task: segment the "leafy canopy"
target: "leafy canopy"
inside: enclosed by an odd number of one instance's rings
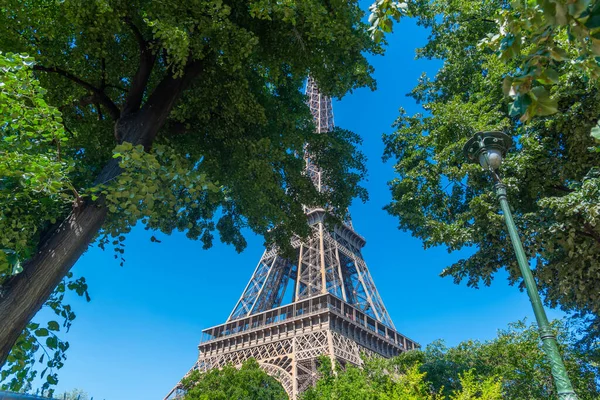
[[[0,289],[7,294],[31,259],[50,239],[61,235],[60,224],[84,210],[99,210],[103,226],[97,233],[100,245],[113,246],[122,263],[126,235],[137,222],[166,234],[178,230],[210,247],[217,232],[221,240],[241,251],[246,244],[240,230],[247,227],[265,236],[267,242],[285,246],[293,234],[309,234],[301,204],[330,204],[334,210],[345,210],[353,197],[367,195],[358,184],[364,175],[363,156],[356,148],[360,138],[342,128],[325,135],[317,135],[302,90],[307,74],[316,78],[323,93],[339,97],[356,87],[375,86],[365,54],[382,52],[370,38],[357,2],[308,0],[277,2],[258,0],[127,1],[119,0],[6,0],[0,6],[0,48],[7,52],[0,57],[0,134],[0,227],[2,231],[0,258]],[[40,324],[25,330],[1,376],[16,389],[34,378],[33,357],[46,335],[37,335]],[[333,191],[319,194],[304,173],[304,155],[307,150],[321,166]],[[75,314],[61,302],[65,287],[85,293],[84,281],[65,281],[50,299],[68,326]],[[23,298],[22,302],[42,304],[46,298]],[[81,244],[71,256],[76,260],[88,243]],[[48,368],[61,367],[63,354]],[[54,385],[57,376],[52,373],[45,383]],[[34,288],[42,284],[34,279],[26,285]],[[53,339],[48,350],[60,347]],[[10,328],[20,332],[25,325]],[[60,281],[64,274],[50,279]]]
[[[0,143],[0,229],[3,233],[0,240],[0,283],[8,276],[21,272],[20,259],[29,257],[32,250],[30,245],[31,239],[39,236],[39,230],[44,222],[56,223],[56,217],[67,208],[72,199],[72,187],[69,176],[73,168],[73,158],[61,153],[61,148],[68,141],[68,137],[62,125],[62,118],[58,109],[47,104],[44,98],[46,92],[34,76],[31,68],[34,63],[33,58],[24,55],[0,53],[0,115],[2,139]]]
[[[5,247],[24,260],[37,248],[40,231],[64,217],[69,208],[59,206],[65,202],[73,202],[78,193],[92,195],[97,184],[104,184],[110,192],[110,222],[104,230],[117,238],[140,219],[149,227],[169,233],[175,229],[186,230],[189,237],[210,246],[214,230],[220,230],[222,239],[242,249],[245,243],[238,230],[246,225],[271,238],[306,232],[300,204],[329,203],[343,210],[353,196],[366,194],[357,185],[363,173],[361,155],[353,148],[359,137],[341,129],[329,135],[315,135],[301,89],[309,71],[325,93],[340,96],[355,87],[373,84],[363,52],[381,52],[370,40],[360,19],[363,14],[355,3],[310,1],[275,4],[264,1],[196,1],[192,2],[106,1],[29,2],[12,0],[3,4],[1,48],[35,56],[39,79],[48,92],[45,100],[62,111],[62,120],[54,107],[51,121],[60,125],[30,130],[30,135],[46,131],[44,145],[53,140],[60,141],[61,177],[51,176],[52,188],[62,203],[51,201],[40,211],[24,204],[20,215],[21,238],[3,238]],[[146,111],[142,107],[170,76],[183,76],[192,61],[200,63],[198,75],[168,110],[168,117],[161,124],[156,147],[142,142],[149,154],[140,154],[141,148],[113,148],[122,141],[127,121]],[[302,174],[305,143],[321,161],[336,191],[319,195]],[[120,156],[123,150],[132,152],[132,156],[119,158],[125,175],[110,182],[95,181],[101,170],[113,156]],[[141,67],[151,70],[146,83],[138,81]],[[9,149],[17,158],[22,150],[14,146]],[[222,212],[214,223],[217,208]],[[59,151],[55,144],[49,151]]]
[[[396,178],[390,182],[393,200],[386,210],[399,218],[399,227],[422,239],[425,247],[444,245],[451,251],[466,248],[473,249],[472,255],[444,269],[442,276],[452,276],[457,283],[465,280],[469,286],[489,285],[498,269],[507,268],[511,284],[519,282],[520,273],[493,190],[491,178],[478,165],[468,164],[462,154],[462,146],[476,131],[501,130],[512,136],[516,143],[501,167],[516,222],[529,257],[533,260],[534,274],[547,303],[596,321],[600,311],[600,176],[598,154],[593,151],[594,141],[589,132],[600,114],[600,94],[595,84],[569,63],[560,64],[561,79],[552,89],[559,113],[534,118],[525,126],[517,114],[509,112],[509,103],[499,83],[518,66],[515,62],[508,63],[478,44],[497,28],[493,19],[507,10],[502,1],[439,0],[412,3],[411,14],[417,16],[419,24],[431,30],[428,43],[416,52],[418,57],[443,60],[443,66],[434,77],[423,76],[409,95],[422,105],[426,114],[407,115],[403,110],[395,124],[396,132],[385,137],[386,157],[395,159]],[[600,331],[596,322],[586,333],[591,341]]]

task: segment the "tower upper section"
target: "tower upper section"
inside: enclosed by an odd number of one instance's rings
[[[309,76],[306,87],[306,94],[308,97],[308,103],[315,122],[317,133],[322,133],[332,131],[334,127],[334,120],[331,97],[321,93],[314,79]]]

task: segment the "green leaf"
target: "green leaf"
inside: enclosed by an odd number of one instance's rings
[[[569,3],[568,8],[569,14],[575,17],[578,17],[587,9],[591,2],[591,0],[576,0]]]
[[[52,331],[59,331],[59,326],[58,322],[54,321],[50,321],[49,323],[48,321],[48,329]]]
[[[44,337],[49,335],[49,333],[47,329],[45,328],[40,328],[36,330],[35,331],[35,335],[39,337]]]
[[[503,84],[502,86],[504,95],[507,96],[514,94],[514,92],[512,86],[513,81],[512,77],[511,77],[508,76],[503,79]]]
[[[48,348],[54,350],[58,348],[58,340],[56,336],[51,336],[46,339],[46,344]]]
[[[512,102],[509,106],[509,116],[514,117],[524,114],[529,106],[532,104],[532,100],[529,94],[520,94],[515,97],[515,101]]]
[[[537,80],[541,83],[544,84],[555,84],[559,82],[559,74],[555,69],[551,68],[547,68]]]
[[[594,29],[600,27],[600,7],[598,7],[598,3],[597,1],[595,6],[591,11],[589,16],[587,19],[584,24],[588,29]]]
[[[556,46],[551,50],[550,54],[551,58],[557,61],[562,61],[568,59],[569,56],[567,52],[562,48]]]
[[[591,129],[591,136],[598,141],[600,141],[600,119],[597,124]]]
[[[551,98],[548,92],[544,87],[539,86],[535,87],[531,90],[531,94],[534,96],[535,102],[530,106],[533,107],[534,115],[544,116],[551,115],[557,112],[558,102],[556,98]]]

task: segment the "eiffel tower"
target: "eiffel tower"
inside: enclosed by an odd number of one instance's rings
[[[236,366],[253,357],[265,371],[280,382],[292,400],[296,400],[299,394],[316,382],[319,357],[323,355],[342,365],[362,365],[362,355],[389,357],[420,347],[417,343],[398,333],[381,299],[361,253],[366,240],[355,231],[349,220],[329,230],[324,222],[328,212],[325,208],[304,208],[312,233],[308,240],[293,239],[292,244],[298,255],[295,261],[281,257],[276,249],[267,249],[263,254],[249,282],[225,323],[204,330],[199,348],[199,357],[192,370],[205,371],[231,364]],[[325,134],[334,127],[331,97],[321,94],[315,81],[309,77],[306,88],[308,103],[315,122],[317,133]],[[319,190],[327,190],[321,170],[307,157],[307,172]],[[164,400],[175,400],[183,397],[183,389],[178,384]],[[292,290],[290,303],[282,305],[286,290]]]

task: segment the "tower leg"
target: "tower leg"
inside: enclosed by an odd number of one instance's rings
[[[292,360],[291,367],[292,371],[291,371],[293,382],[292,391],[292,395],[290,400],[296,400],[298,393],[298,380],[297,357],[297,340],[295,337],[292,342],[292,352],[291,356]]]
[[[336,358],[334,348],[333,339],[333,335],[331,330],[327,330],[327,331],[328,353],[331,361],[331,365],[332,371],[335,375],[336,371]]]

